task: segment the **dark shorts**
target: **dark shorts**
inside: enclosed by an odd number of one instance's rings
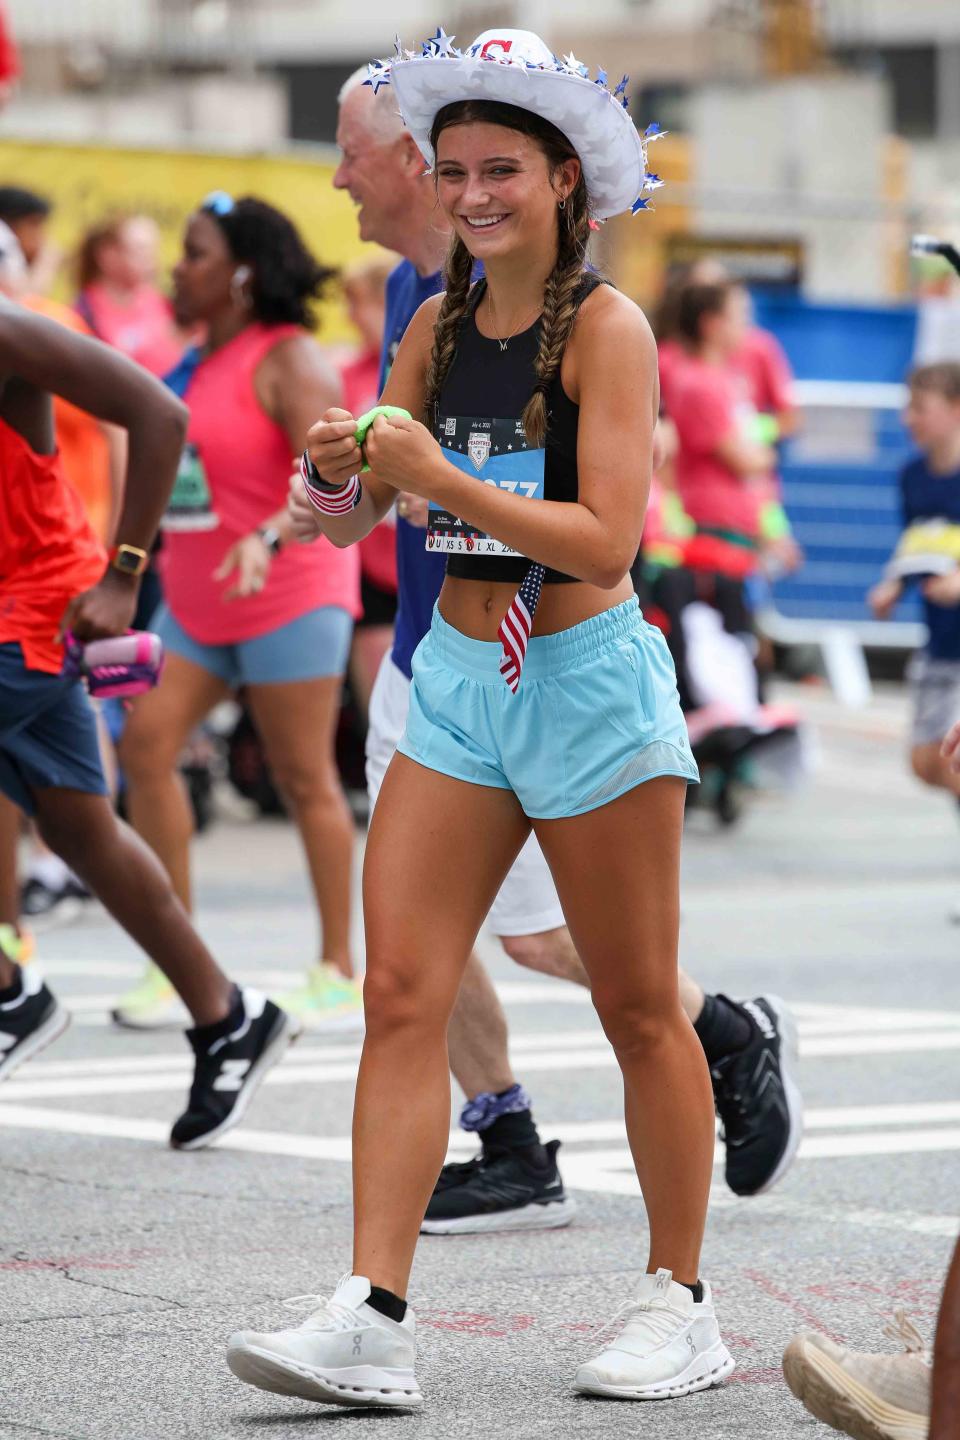
[[[82,683],[27,668],[18,642],[4,642],[0,644],[0,789],[29,815],[35,811],[34,791],[50,788],[65,788],[103,796],[107,791],[101,764],[94,712]]]
[[[384,589],[362,574],[361,579],[361,601],[363,609],[363,616],[357,623],[357,629],[377,626],[393,626],[397,610],[397,592]]]

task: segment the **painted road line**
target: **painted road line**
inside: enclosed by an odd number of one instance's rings
[[[49,1079],[40,1062],[7,1083],[15,1088],[18,1100],[106,1094],[158,1093],[182,1086],[190,1070],[185,1059],[171,1058],[154,1068],[155,1057],[139,1057],[151,1063],[135,1068],[133,1062],[118,1066],[116,1070],[78,1068],[77,1072],[62,1072]],[[800,1044],[801,1058],[841,1058],[866,1055],[928,1053],[960,1049],[960,1031],[923,1034],[829,1037]],[[572,1046],[543,1051],[512,1044],[513,1053],[526,1073],[572,1072],[578,1070],[617,1070],[616,1059],[605,1040],[596,1045]],[[327,1058],[289,1059],[282,1069],[273,1070],[265,1083],[276,1085],[352,1083],[355,1079],[358,1061],[355,1052],[349,1059],[337,1060]],[[562,1043],[562,1037],[552,1036],[552,1044]],[[7,1091],[0,1092],[0,1104]],[[106,1062],[90,1062],[101,1067]]]
[[[10,1104],[0,1105],[0,1127],[167,1144],[169,1128],[166,1122]],[[960,1150],[960,1128],[804,1138],[797,1161],[833,1159],[896,1154],[931,1153]],[[585,1152],[564,1152],[563,1179],[571,1188],[637,1196],[638,1187],[627,1145]],[[292,1133],[246,1129],[223,1138],[220,1147],[259,1154],[348,1163],[352,1149],[349,1136],[315,1137]],[[723,1146],[718,1144],[714,1164],[723,1165]]]
[[[804,1131],[831,1130],[857,1131],[954,1124],[960,1121],[960,1100],[808,1108],[804,1114]],[[63,1068],[70,1066],[61,1086],[44,1091],[43,1096],[28,1093],[25,1082],[13,1079],[0,1093],[0,1125],[9,1103],[15,1107],[23,1100],[73,1095],[83,1093],[124,1095],[151,1092],[132,1083],[136,1077],[111,1070],[113,1078],[96,1076],[105,1083],[100,1087],[82,1093],[77,1087],[73,1062],[65,1062]],[[543,1133],[559,1139],[566,1145],[599,1144],[624,1141],[623,1119],[615,1118],[607,1120],[572,1121],[546,1120],[539,1122]],[[450,1153],[474,1153],[477,1143],[476,1136],[457,1128],[450,1131],[448,1146]],[[190,1076],[190,1066],[185,1061],[179,1073],[163,1073],[163,1086],[182,1088]],[[169,1072],[171,1062],[161,1057],[141,1057],[137,1064],[145,1069],[160,1067]],[[295,1064],[296,1052],[292,1052],[267,1083],[281,1083],[281,1077]],[[62,1068],[55,1062],[37,1062],[28,1073],[35,1074],[42,1066],[45,1072]],[[122,1066],[124,1062],[89,1062],[91,1067]],[[836,1153],[842,1155],[848,1135],[837,1140]],[[288,1083],[299,1082],[304,1078],[302,1068],[296,1076],[289,1076]],[[149,1084],[156,1076],[142,1076]],[[907,1131],[908,1138],[915,1130]]]

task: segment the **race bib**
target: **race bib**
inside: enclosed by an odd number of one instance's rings
[[[220,520],[213,508],[212,497],[206,473],[200,453],[195,445],[187,443],[183,449],[173,490],[162,524],[164,530],[170,532],[188,532],[207,531],[217,528]]]
[[[545,450],[528,446],[520,419],[439,416],[437,438],[446,458],[460,470],[481,482],[530,499],[543,499]],[[517,556],[518,552],[431,502],[427,521],[426,549],[445,553],[497,556]]]

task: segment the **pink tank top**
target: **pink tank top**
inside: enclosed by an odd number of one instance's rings
[[[154,374],[162,377],[177,364],[185,346],[176,331],[170,301],[152,286],[143,285],[122,304],[118,303],[101,284],[93,283],[78,298],[76,308],[98,337],[130,357]]]
[[[261,409],[253,381],[258,365],[275,345],[302,332],[294,325],[268,326],[253,324],[198,365],[184,397],[190,411],[186,449],[164,530],[163,585],[169,609],[191,637],[205,644],[231,644],[263,635],[317,608],[335,605],[358,617],[360,561],[358,548],[338,549],[324,538],[310,545],[289,544],[272,561],[266,586],[258,595],[227,601],[223,598],[236,576],[220,582],[212,577],[233,542],[255,530],[285,504],[294,459],[286,432]]]

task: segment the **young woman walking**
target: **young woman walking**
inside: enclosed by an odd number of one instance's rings
[[[454,231],[446,293],[423,304],[403,340],[382,399],[424,419],[378,418],[359,452],[353,417],[333,409],[311,430],[304,479],[331,539],[345,546],[368,531],[401,488],[431,501],[426,544],[448,554],[447,575],[431,630],[416,652],[408,728],[384,782],[368,841],[364,882],[367,945],[366,1034],[354,1115],[355,1242],[352,1273],[298,1330],[234,1335],[227,1360],[239,1378],[266,1389],[339,1404],[417,1405],[413,1316],[404,1299],[422,1217],[445,1155],[450,1111],[445,1032],[466,960],[486,911],[532,826],[550,865],[574,943],[590,976],[593,999],[623,1071],[627,1129],[651,1228],[646,1268],[617,1339],[576,1372],[578,1390],[641,1399],[680,1395],[715,1384],[732,1371],[699,1264],[714,1148],[713,1099],[704,1055],[679,1001],[677,959],[679,854],[686,783],[696,780],[668,652],[660,634],[642,620],[628,575],[643,525],[658,397],[655,346],[640,310],[584,268],[590,218],[617,214],[657,181],[646,174],[644,145],[621,103],[571,59],[560,66],[536,35],[489,31],[461,55],[440,31],[419,59],[395,62],[389,71],[403,119],[434,166],[439,202]],[[471,284],[477,260],[486,278]]]

